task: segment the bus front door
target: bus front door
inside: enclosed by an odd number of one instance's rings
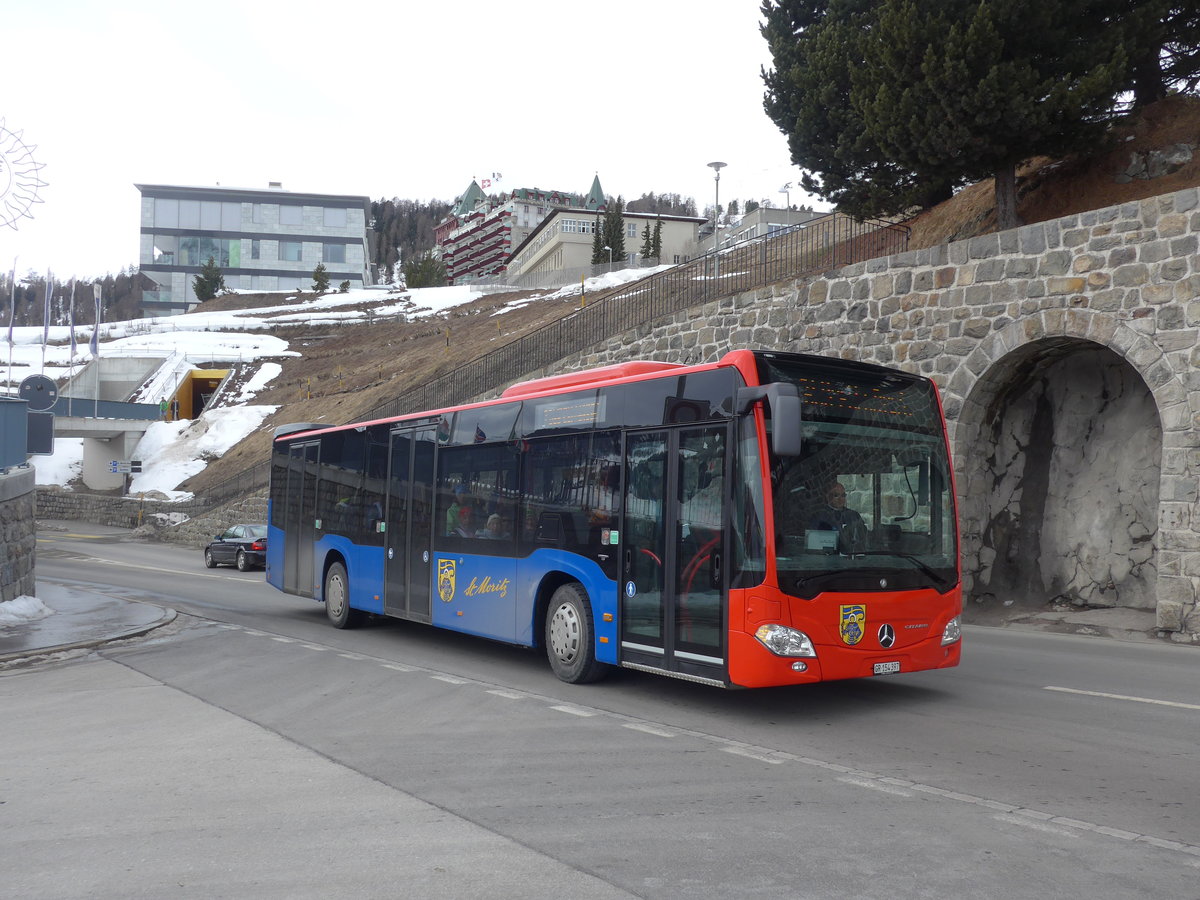
[[[314,581],[314,557],[313,544],[316,538],[315,512],[319,454],[319,442],[313,441],[290,446],[289,453],[284,516],[285,540],[283,590],[302,596],[312,597]]]
[[[726,556],[723,525],[727,519],[726,483],[728,430],[724,425],[685,427],[627,434],[625,450],[625,494],[624,498],[621,629],[621,662],[627,666],[669,671],[706,680],[725,681],[727,594],[723,561]]]
[[[431,533],[434,461],[435,428],[403,428],[392,433],[385,532],[385,584],[384,607],[386,614],[427,623],[431,621]]]

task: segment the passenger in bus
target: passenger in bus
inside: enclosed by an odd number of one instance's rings
[[[466,537],[476,537],[476,531],[473,525],[473,514],[472,509],[469,505],[464,505],[459,508],[457,515],[458,519],[458,524],[452,533],[459,536]]]
[[[446,513],[445,530],[445,535],[450,535],[455,533],[459,525],[459,513],[466,501],[466,487],[462,484],[457,484],[453,490],[453,500]]]
[[[476,535],[478,537],[493,540],[503,540],[509,538],[510,536],[505,527],[503,519],[499,513],[494,513],[488,517],[485,528],[481,529]]]

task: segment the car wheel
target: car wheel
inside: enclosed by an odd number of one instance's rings
[[[572,583],[559,587],[552,597],[545,624],[545,647],[551,667],[557,677],[564,682],[578,684],[595,681],[606,675],[609,666],[596,660],[594,625],[590,606],[580,585]]]
[[[244,551],[239,550],[236,557],[236,566],[238,570],[244,572],[249,570],[250,566],[249,562]]]
[[[204,552],[204,561],[207,568],[214,568],[218,565],[212,555],[211,550],[206,548]]]
[[[343,564],[335,562],[329,569],[326,575],[323,594],[327,616],[333,625],[340,629],[353,628],[361,622],[362,616],[361,612],[351,608],[349,602],[349,588],[347,572]]]

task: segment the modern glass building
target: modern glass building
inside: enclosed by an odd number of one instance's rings
[[[333,288],[348,280],[352,288],[372,284],[369,245],[370,200],[367,196],[294,193],[273,182],[266,190],[135,184],[141,194],[140,272],[156,282],[157,289],[143,293],[143,314],[151,317],[184,313],[198,303],[191,285],[210,256],[218,263],[227,288],[249,291],[311,290],[313,270],[323,262]]]

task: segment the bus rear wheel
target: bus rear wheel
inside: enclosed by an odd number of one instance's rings
[[[547,655],[552,669],[557,677],[564,682],[578,684],[596,681],[607,673],[608,666],[596,659],[594,625],[590,605],[585,594],[578,584],[561,585],[552,596],[545,623],[544,636]]]
[[[327,616],[333,625],[339,629],[354,628],[361,620],[361,612],[351,609],[349,601],[349,588],[348,577],[344,564],[334,563],[329,568],[325,578],[323,594]]]

